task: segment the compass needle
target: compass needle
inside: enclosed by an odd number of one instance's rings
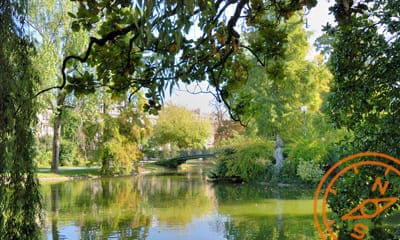
[[[367,199],[362,202],[357,206],[351,210],[346,214],[342,217],[342,220],[348,220],[365,219],[369,219],[373,218],[377,216],[392,205],[397,202],[398,198],[393,197],[391,198],[385,198],[371,199]],[[365,206],[370,203],[374,204],[375,208],[375,212],[371,214],[366,213],[364,210]],[[357,212],[361,213],[357,215],[353,215],[357,213]],[[381,206],[382,202],[383,203],[385,204]]]

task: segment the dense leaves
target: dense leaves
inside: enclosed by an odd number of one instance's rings
[[[113,115],[111,109],[107,109],[106,105],[104,105],[103,116],[104,125],[101,132],[98,136],[101,138],[99,152],[99,156],[101,163],[101,170],[103,174],[129,174],[137,171],[137,163],[143,155],[141,151],[141,147],[144,143],[145,139],[150,133],[150,126],[151,126],[146,114],[144,114],[143,109],[145,101],[141,95],[139,95],[130,102],[128,102],[123,99],[120,100],[119,104],[114,103],[113,105],[118,108],[118,114]]]
[[[35,120],[36,101],[32,99],[37,81],[37,77],[30,60],[32,49],[29,41],[25,36],[23,25],[26,14],[26,2],[5,0],[0,3],[0,96],[0,239],[39,239],[40,230],[38,225],[40,206],[40,195],[37,188],[38,184],[34,172],[35,168],[33,160],[34,155],[33,142],[33,128]]]
[[[211,135],[211,125],[208,120],[182,107],[171,105],[167,105],[160,113],[159,117],[155,126],[154,127],[154,141],[159,145],[171,144],[171,148],[175,146],[180,149],[197,148],[204,148],[206,141]]]
[[[264,67],[250,60],[249,71],[249,78],[247,82],[243,87],[231,90],[234,93],[228,100],[235,114],[241,115],[242,120],[260,136],[266,137],[272,140],[278,133],[283,139],[285,143],[294,138],[302,137],[303,133],[303,126],[305,123],[304,114],[311,115],[318,113],[322,104],[323,96],[328,90],[327,84],[331,77],[325,66],[320,63],[311,62],[305,59],[308,49],[306,33],[303,28],[303,22],[298,16],[294,16],[285,23],[280,25],[278,29],[287,35],[287,41],[284,45],[285,51],[279,56],[271,56],[266,59],[270,64]],[[254,33],[249,36],[250,41],[256,39],[261,42],[265,39],[260,36],[263,33]],[[270,63],[273,65],[279,65],[280,73],[273,71],[276,67],[271,68]],[[307,106],[307,113],[302,113],[301,106]]]
[[[348,21],[340,22],[340,16],[337,16],[337,21],[341,23],[334,27],[326,26],[327,35],[325,38],[330,45],[324,45],[330,54],[330,65],[335,78],[332,84],[329,110],[332,118],[338,127],[346,127],[354,131],[354,150],[349,151],[380,151],[396,156],[400,154],[398,146],[400,139],[400,132],[397,123],[400,119],[400,88],[398,79],[399,73],[399,57],[400,39],[398,31],[400,24],[398,17],[399,13],[400,3],[396,1],[380,1],[369,1],[368,5],[355,2],[350,6],[352,10]],[[336,5],[333,11],[340,6]]]
[[[218,180],[237,180],[250,182],[251,181],[260,180],[266,172],[266,166],[273,162],[272,152],[274,144],[270,141],[268,142],[260,138],[252,138],[238,137],[228,140],[221,148],[220,153],[217,159],[217,162],[214,168],[208,175],[211,179]]]
[[[295,12],[305,6],[311,7],[316,4],[316,0],[302,1],[298,0],[286,1],[262,1],[258,0],[210,1],[206,0],[198,1],[189,0],[172,2],[163,0],[141,1],[134,2],[122,0],[115,1],[100,0],[96,1],[79,1],[77,13],[68,13],[76,20],[71,24],[74,31],[84,29],[92,33],[87,51],[66,57],[63,63],[63,84],[59,86],[82,93],[94,92],[99,86],[107,86],[114,91],[125,91],[129,88],[133,92],[146,88],[147,110],[154,112],[160,109],[165,89],[175,87],[180,79],[184,83],[207,81],[215,88],[218,100],[226,100],[232,86],[239,86],[246,78],[246,64],[241,62],[245,52],[256,54],[261,63],[265,57],[277,56],[282,53],[286,35],[276,27],[280,21],[291,16]],[[244,33],[262,31],[264,41],[245,43],[242,39]],[[82,62],[95,69],[95,72],[77,68],[76,62]],[[270,66],[276,71],[280,71],[278,66]],[[267,18],[265,12],[270,12]]]
[[[336,3],[331,9],[335,15],[338,24],[334,26],[326,25],[326,35],[320,40],[320,46],[330,55],[329,64],[334,77],[331,86],[331,94],[329,100],[329,113],[336,126],[353,130],[353,137],[342,143],[342,153],[348,154],[354,152],[365,151],[384,152],[399,158],[400,129],[398,125],[400,118],[399,54],[400,42],[399,29],[400,25],[399,16],[400,2],[387,0],[367,1],[347,1],[343,0]],[[338,223],[335,227],[339,232],[339,238],[349,237],[352,226],[345,222],[340,221],[340,216],[347,212],[364,199],[378,197],[373,194],[368,185],[376,177],[382,175],[379,168],[369,168],[355,176],[345,176],[336,188],[342,190],[330,200],[329,204],[334,213]],[[381,223],[383,213],[371,223],[368,237],[379,239],[393,238]],[[390,215],[398,205],[394,205],[385,212]],[[398,195],[399,189],[391,189],[390,194]]]

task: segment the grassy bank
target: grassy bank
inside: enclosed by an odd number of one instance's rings
[[[80,168],[60,168],[57,174],[50,171],[50,168],[39,168],[37,173],[38,177],[41,181],[50,181],[63,180],[67,180],[79,178],[91,178],[98,177],[101,175],[99,170],[101,169],[92,167],[93,168],[84,168],[78,167]]]
[[[37,173],[38,177],[40,181],[60,181],[76,179],[85,178],[94,178],[101,177],[100,171],[100,167],[64,167],[66,168],[60,167],[58,173],[51,172],[50,168],[38,168]],[[143,174],[160,171],[164,168],[153,164],[144,164],[139,167],[139,174]]]

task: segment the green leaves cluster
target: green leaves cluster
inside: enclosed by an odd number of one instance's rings
[[[302,25],[303,23],[298,16],[294,16],[278,28],[287,36],[287,42],[284,43],[284,51],[278,55],[274,54],[266,59],[266,66],[261,66],[253,57],[249,70],[249,78],[246,83],[242,88],[235,90],[233,95],[229,100],[234,112],[251,128],[260,136],[264,136],[271,139],[278,134],[282,137],[285,142],[303,136],[304,115],[301,111],[301,106],[307,106],[307,115],[318,113],[321,107],[324,95],[328,90],[328,83],[331,76],[325,67],[320,63],[316,63],[305,59],[308,50],[307,37]],[[252,41],[261,41],[267,37],[255,32],[248,37]],[[279,68],[280,73],[275,71]]]
[[[176,146],[180,149],[197,148],[204,148],[206,141],[211,135],[212,127],[209,120],[205,119],[199,115],[194,113],[186,108],[168,104],[160,113],[155,126],[154,127],[154,133],[153,137],[155,142],[159,145],[171,144],[172,146]]]
[[[100,86],[106,86],[116,92],[145,89],[147,101],[146,109],[152,112],[160,110],[165,90],[174,88],[180,80],[186,83],[208,81],[215,89],[220,99],[225,100],[234,86],[240,86],[246,78],[246,64],[243,57],[245,52],[256,54],[261,48],[259,59],[269,56],[281,54],[286,35],[276,27],[279,22],[288,18],[304,6],[313,7],[317,1],[261,1],[257,0],[211,1],[204,0],[198,1],[189,0],[173,2],[164,0],[140,1],[133,2],[124,0],[111,1],[105,0],[96,1],[79,1],[76,12],[70,12],[69,16],[73,18],[72,27],[74,31],[86,30],[92,35],[87,51],[77,53],[64,58],[63,71],[63,79],[69,91],[78,91],[83,89],[87,92],[93,92]],[[266,41],[248,45],[240,38],[248,32],[256,32],[262,30]],[[72,76],[67,76],[66,71],[74,69]],[[228,9],[233,9],[233,15],[228,14]],[[85,63],[84,66],[76,66],[78,62]],[[89,75],[84,74],[93,68]],[[239,27],[243,33],[238,32]],[[268,12],[269,16],[264,15]]]
[[[398,157],[400,153],[400,131],[398,124],[400,117],[399,59],[400,41],[399,29],[400,23],[398,18],[400,6],[398,1],[383,0],[373,1],[338,1],[331,9],[335,16],[337,25],[333,26],[328,25],[325,29],[326,35],[320,40],[320,47],[329,54],[329,65],[334,77],[331,83],[331,93],[329,99],[328,111],[330,116],[337,127],[351,130],[353,136],[340,144],[342,149],[341,153],[345,154],[368,151],[385,153]],[[356,175],[344,177],[337,187],[341,191],[329,201],[330,207],[337,218],[348,212],[362,200],[377,198],[366,184],[382,174],[377,167]],[[380,224],[381,217],[374,219],[369,229],[369,237],[378,239],[385,238],[393,238],[385,227]],[[351,227],[347,224],[337,226],[339,237],[345,238],[350,235]],[[398,208],[397,204],[386,210],[390,215],[394,208]],[[398,189],[393,189],[391,194],[398,195]]]
[[[103,174],[128,174],[137,171],[137,163],[143,155],[140,148],[145,144],[145,140],[151,133],[150,123],[146,115],[143,110],[145,100],[140,95],[131,102],[120,101],[121,105],[117,116],[110,115],[106,112],[103,116],[104,124],[102,131],[101,141],[99,142],[102,146],[99,150],[99,154],[98,156],[101,162],[101,170]]]
[[[37,179],[34,173],[35,167],[33,159],[35,154],[34,147],[34,135],[33,130],[35,122],[37,106],[36,99],[32,98],[38,84],[37,73],[32,66],[31,57],[34,53],[31,43],[25,32],[25,22],[27,6],[27,1],[18,1],[4,0],[0,5],[0,77],[0,239],[40,239],[40,233],[39,223],[41,207]]]
[[[348,14],[347,21],[339,21],[344,17],[339,14],[340,3],[336,4],[334,8],[337,20],[340,24],[334,27],[328,25],[326,29],[328,41],[321,42],[321,47],[326,49],[330,55],[329,63],[334,77],[331,87],[332,93],[329,100],[329,113],[338,127],[348,128],[354,132],[354,150],[349,151],[380,151],[396,156],[400,154],[398,146],[400,139],[400,131],[397,124],[400,114],[400,91],[398,78],[399,74],[399,35],[397,30],[400,24],[396,17],[399,13],[399,3],[395,1],[368,1],[368,5],[353,3]]]
[[[249,182],[260,179],[266,172],[266,166],[272,163],[273,159],[272,154],[274,145],[272,141],[267,142],[259,138],[252,138],[240,137],[221,148],[216,164],[212,171],[207,175],[212,179],[220,180],[227,179],[237,178],[241,180]]]

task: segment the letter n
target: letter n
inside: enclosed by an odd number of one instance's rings
[[[386,181],[383,186],[380,178],[381,177],[377,177],[372,187],[372,191],[376,191],[376,188],[379,187],[379,192],[380,190],[381,195],[384,195],[389,185],[389,181]]]

